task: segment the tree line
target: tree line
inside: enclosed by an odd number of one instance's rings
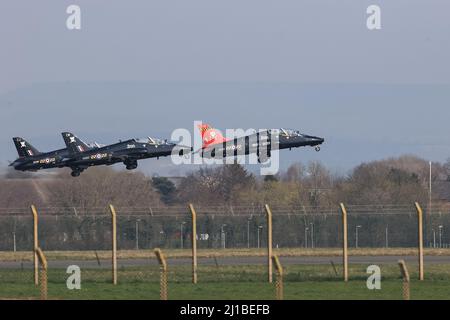
[[[44,178],[30,178],[30,174],[7,172],[0,180],[0,250],[10,250],[16,241],[17,248],[24,250],[32,244],[31,221],[27,207],[32,203],[40,208],[57,208],[40,217],[40,238],[44,247],[50,250],[66,250],[107,249],[110,242],[110,218],[106,208],[111,202],[118,210],[118,235],[120,249],[163,247],[177,248],[190,246],[191,228],[186,203],[194,203],[199,214],[197,224],[200,248],[220,248],[225,241],[227,247],[262,247],[266,240],[263,205],[267,203],[274,209],[274,244],[283,247],[331,247],[340,245],[342,233],[339,216],[331,214],[326,208],[334,208],[336,214],[338,202],[343,202],[350,206],[370,206],[366,214],[355,215],[351,211],[349,218],[349,246],[356,245],[356,232],[359,232],[359,245],[371,247],[394,246],[415,246],[417,242],[417,222],[412,204],[417,200],[427,209],[429,177],[429,163],[412,155],[359,164],[346,174],[336,174],[320,162],[295,163],[275,176],[257,176],[239,164],[198,168],[185,176],[176,178],[148,176],[140,172],[117,171],[107,167],[92,168],[78,178],[72,178],[69,171],[59,171]],[[440,240],[438,231],[450,229],[450,214],[427,216],[425,223],[425,244]],[[433,162],[432,187],[443,181],[450,181],[450,162],[442,164]],[[403,208],[401,212],[378,209],[378,205]],[[435,204],[448,202],[436,193],[433,199]],[[445,245],[450,242],[445,230],[442,241]],[[26,212],[25,216],[14,216],[19,212]]]
[[[428,198],[429,173],[427,161],[413,156],[402,157],[362,163],[346,174],[334,173],[321,162],[294,163],[284,171],[274,176],[257,176],[238,164],[232,164],[213,167],[203,167],[177,179],[156,176],[149,177],[140,172],[119,171],[106,167],[91,168],[88,172],[75,179],[70,176],[68,171],[58,171],[50,177],[31,179],[32,175],[7,172],[0,180],[0,208],[10,208],[27,207],[30,203],[50,207],[74,207],[86,210],[93,208],[106,207],[110,202],[119,207],[151,207],[182,206],[190,202],[203,206],[232,206],[255,205],[269,203],[274,206],[309,207],[314,208],[335,206],[340,202],[357,205],[387,204],[394,205],[410,204],[416,201],[426,203]],[[433,163],[432,183],[449,180],[450,172],[450,162],[443,164]]]

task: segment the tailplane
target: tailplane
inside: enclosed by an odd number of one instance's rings
[[[201,133],[202,141],[202,147],[203,149],[208,147],[208,146],[225,142],[230,140],[224,137],[220,131],[214,128],[207,124],[200,124],[202,125],[198,125],[198,127]]]
[[[63,132],[62,135],[67,148],[71,153],[80,153],[89,150],[90,148],[86,143],[73,134],[69,132]]]
[[[34,156],[40,154],[40,152],[29,143],[27,141],[20,137],[14,137],[13,140],[18,153],[19,157],[29,157]]]

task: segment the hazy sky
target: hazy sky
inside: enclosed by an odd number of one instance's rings
[[[34,1],[2,0],[0,6],[0,163],[15,159],[16,153],[10,137],[18,135],[27,138],[41,150],[63,146],[59,131],[70,130],[87,139],[107,143],[134,136],[151,135],[168,137],[173,129],[183,127],[191,129],[194,119],[210,122],[220,128],[292,127],[308,133],[325,137],[327,142],[320,154],[307,149],[282,154],[282,163],[319,159],[337,170],[344,170],[362,161],[408,153],[440,161],[450,156],[450,36],[450,1],[414,0],[376,1],[347,0],[337,1],[260,0],[60,1]],[[366,9],[371,3],[381,6],[381,30],[369,31],[366,27]],[[81,30],[70,31],[66,28],[67,8],[71,3],[81,6]],[[167,163],[150,160],[140,162],[145,171],[172,170]]]

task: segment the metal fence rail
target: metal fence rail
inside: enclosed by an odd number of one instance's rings
[[[171,208],[166,211],[153,210],[153,215],[136,208],[124,210],[117,207],[117,243],[119,250],[129,249],[176,248],[190,248],[192,231],[190,211],[186,208]],[[347,206],[348,218],[349,247],[414,247],[417,242],[417,220],[414,206],[385,206]],[[248,211],[244,214],[244,207],[232,209],[234,214],[230,213],[230,208],[224,211],[219,207],[196,207],[197,215],[197,239],[199,248],[253,248],[264,247],[267,242],[267,225],[264,208],[245,207]],[[51,214],[39,207],[39,242],[43,250],[109,250],[111,242],[111,216],[107,208],[97,214],[75,214],[71,208],[64,209],[71,214]],[[273,247],[302,247],[307,248],[338,247],[342,237],[339,208],[318,209],[309,213],[308,209],[297,211],[286,208],[272,207],[273,217]],[[0,214],[0,251],[28,250],[32,248],[33,238],[32,234],[33,222],[28,209],[28,215],[19,214],[17,209],[12,215]],[[430,214],[424,213],[424,247],[448,248],[450,241],[447,230],[450,230],[450,214],[441,211]]]
[[[204,206],[196,205],[197,214],[247,215],[251,214],[256,215],[264,214],[264,204],[242,204],[238,205]],[[116,211],[124,215],[161,216],[174,216],[187,214],[187,208],[183,205],[173,205],[175,206],[121,207],[116,207]],[[410,204],[384,204],[356,205],[346,204],[348,211],[357,214],[407,214],[412,212],[414,206]],[[40,216],[50,215],[67,216],[86,216],[109,215],[109,209],[106,207],[39,207]],[[279,215],[308,215],[312,214],[333,215],[340,215],[338,206],[329,206],[325,207],[321,206],[291,205],[276,206],[271,206],[271,209]],[[25,216],[29,215],[29,206],[13,207],[4,208],[0,207],[0,216]],[[428,214],[434,215],[435,214],[450,214],[450,204],[445,203],[443,204],[434,204],[430,207],[425,208]]]
[[[383,206],[383,213],[378,212],[381,206],[346,206],[342,204],[335,209],[339,214],[329,213],[333,210],[323,210],[313,213],[286,213],[288,209],[265,206],[259,211],[251,211],[246,214],[227,214],[211,211],[216,207],[196,209],[192,204],[176,215],[144,215],[136,211],[132,214],[110,206],[104,213],[96,215],[54,215],[44,214],[32,207],[32,215],[0,215],[0,251],[25,251],[38,254],[46,277],[41,273],[38,284],[42,284],[42,296],[46,299],[47,281],[50,286],[63,284],[68,263],[76,262],[83,270],[83,284],[96,284],[156,283],[159,277],[161,299],[167,299],[167,282],[187,281],[197,283],[197,249],[213,248],[215,265],[201,265],[199,282],[228,281],[218,270],[226,271],[226,265],[220,267],[217,261],[224,249],[235,248],[252,249],[243,251],[256,253],[255,257],[267,258],[250,267],[252,280],[268,279],[272,283],[272,272],[276,271],[277,298],[283,299],[283,281],[284,272],[279,261],[273,259],[273,248],[343,248],[343,259],[342,268],[344,281],[354,277],[358,270],[349,268],[348,260],[349,248],[409,247],[419,251],[419,279],[424,280],[423,245],[446,247],[448,239],[446,231],[450,226],[450,214],[439,213],[425,214],[417,203],[410,206]],[[177,249],[192,249],[192,271],[189,266],[189,259],[181,266],[171,262],[170,274],[160,250],[155,251],[162,267],[160,275],[156,264],[152,264],[148,256],[141,254],[147,252],[150,256],[152,248]],[[26,267],[22,263],[20,271],[16,260],[15,266],[0,269],[1,283],[32,284],[32,263],[24,260]],[[335,264],[331,261],[334,272],[328,267],[326,272],[322,270],[316,277],[339,279]],[[292,281],[311,276],[308,274],[290,273],[287,266],[285,281]],[[235,282],[248,277],[247,269],[236,275]],[[127,250],[129,262],[123,261],[119,250]],[[56,255],[64,256],[65,262],[53,260]],[[52,253],[57,249],[64,252]],[[276,270],[271,269],[273,261]],[[227,269],[234,271],[234,265]],[[439,233],[436,242],[436,229]],[[134,250],[140,250],[136,256]],[[173,250],[177,254],[183,251]],[[265,269],[257,269],[263,265]]]

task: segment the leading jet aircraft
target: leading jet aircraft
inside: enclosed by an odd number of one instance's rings
[[[262,163],[267,161],[271,156],[271,151],[278,149],[287,149],[291,150],[293,148],[307,146],[315,147],[315,151],[320,151],[320,146],[325,140],[322,138],[301,133],[297,130],[287,129],[282,128],[278,130],[262,130],[249,135],[232,139],[228,139],[224,137],[219,130],[213,128],[207,124],[202,124],[198,126],[201,133],[202,141],[202,149],[200,150],[202,157],[213,158],[225,158],[230,156],[245,155],[256,153],[258,158],[258,162]],[[279,142],[272,146],[272,144],[276,137]],[[278,135],[277,137],[270,136],[272,135]]]
[[[62,135],[68,150],[68,158],[65,162],[65,165],[71,168],[73,177],[79,176],[81,172],[91,166],[104,165],[111,165],[119,162],[123,162],[128,170],[136,169],[138,165],[137,160],[149,158],[157,158],[165,156],[170,156],[174,151],[180,156],[191,151],[191,148],[182,146],[163,140],[155,139],[150,137],[143,139],[131,139],[93,149],[86,149],[86,144],[72,133],[63,131]]]

